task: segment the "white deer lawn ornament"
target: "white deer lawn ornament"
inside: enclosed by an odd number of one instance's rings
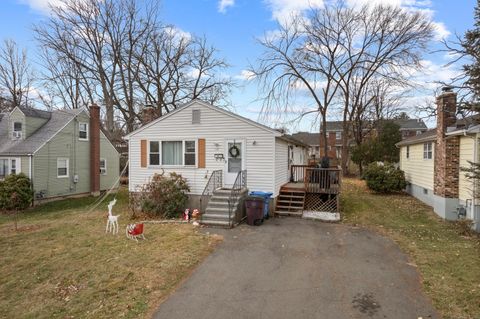
[[[121,215],[115,215],[117,216],[112,215],[112,209],[113,207],[116,203],[116,198],[108,204],[108,217],[106,229],[105,233],[109,232],[113,232],[111,233],[114,234],[118,233],[118,217]]]

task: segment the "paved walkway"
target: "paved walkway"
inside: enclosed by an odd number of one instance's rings
[[[269,220],[261,227],[243,225],[232,230],[208,229],[212,233],[224,234],[225,240],[212,255],[207,258],[181,287],[160,306],[154,318],[182,319],[187,318],[229,319],[244,318],[323,318],[327,319],[360,318],[439,318],[429,300],[421,291],[418,274],[414,266],[409,265],[407,258],[392,241],[367,230],[339,225],[290,218]]]

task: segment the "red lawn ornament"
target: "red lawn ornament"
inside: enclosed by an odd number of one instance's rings
[[[127,238],[134,239],[138,242],[138,238],[146,239],[143,234],[144,230],[144,224],[142,223],[138,223],[140,224],[133,224],[127,225],[126,230],[126,234]]]

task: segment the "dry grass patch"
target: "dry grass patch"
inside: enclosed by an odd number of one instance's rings
[[[19,226],[29,230],[20,232],[8,231],[13,225],[7,217],[0,218],[0,249],[2,256],[0,263],[0,313],[7,318],[129,318],[148,317],[163,299],[191,272],[193,268],[211,252],[219,238],[202,234],[190,225],[173,225],[149,224],[145,225],[145,235],[148,239],[139,243],[127,239],[124,234],[125,226],[129,222],[125,208],[125,194],[121,194],[119,206],[113,209],[116,214],[120,213],[120,231],[118,235],[105,234],[106,214],[106,202],[104,210],[87,213],[86,208],[89,202],[83,199],[79,201],[82,205],[75,209],[75,199],[68,203],[52,204],[50,209],[41,208],[29,212],[21,217]]]
[[[341,201],[344,223],[362,225],[376,230],[394,239],[404,251],[408,253],[420,272],[423,279],[423,287],[433,301],[434,305],[445,318],[460,319],[480,318],[480,240],[477,236],[469,237],[461,235],[464,231],[462,227],[450,222],[446,222],[437,217],[429,206],[408,195],[380,195],[370,192],[362,181],[354,179],[344,179]]]

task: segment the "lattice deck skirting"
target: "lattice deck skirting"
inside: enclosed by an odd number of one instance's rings
[[[305,200],[305,210],[313,211],[328,212],[338,212],[337,201],[337,196],[335,195],[325,198],[325,195],[315,194],[307,194]]]

